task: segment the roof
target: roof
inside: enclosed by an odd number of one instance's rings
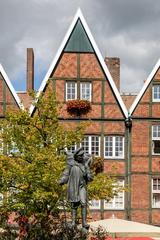
[[[65,47],[64,52],[74,52],[85,53],[85,52],[89,53],[94,53],[94,50],[87,35],[86,34],[85,29],[83,27],[82,23],[80,19],[79,18],[75,25],[71,35]]]
[[[108,69],[100,52],[94,39],[86,22],[84,18],[80,9],[78,9],[77,13],[76,13],[74,18],[61,44],[53,61],[50,66],[48,71],[42,82],[37,94],[37,99],[40,95],[42,91],[43,92],[50,76],[56,66],[57,63],[61,55],[64,50],[69,39],[78,21],[80,20],[82,26],[86,33],[90,44],[91,44],[94,51],[98,59],[104,73],[109,82],[112,89],[118,102],[123,113],[126,118],[128,117],[128,112],[123,102],[119,92],[116,86]],[[32,114],[35,108],[35,106],[33,105],[31,105],[30,110],[30,114]]]
[[[31,96],[26,92],[17,92],[18,97],[21,99],[23,106],[24,104],[25,109],[29,109],[29,108],[31,105],[33,100]]]
[[[8,77],[4,69],[0,63],[0,72],[3,78],[12,94],[16,102],[20,109],[24,109],[24,108],[23,104],[22,104],[20,99],[17,94],[12,84],[11,83],[11,82]]]
[[[143,86],[141,90],[135,99],[129,110],[129,114],[132,115],[138,104],[141,99],[146,91],[153,78],[158,70],[160,66],[160,59],[159,59],[149,75]]]

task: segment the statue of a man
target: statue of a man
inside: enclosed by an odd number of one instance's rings
[[[77,213],[77,209],[80,205],[81,207],[82,221],[82,227],[86,228],[86,229],[90,228],[86,221],[87,217],[87,184],[88,182],[93,180],[90,169],[91,157],[84,154],[84,152],[82,148],[77,149],[74,154],[68,154],[67,152],[67,166],[62,175],[62,176],[60,180],[60,185],[68,183],[68,191],[67,189],[68,196],[68,200],[71,204],[72,214],[72,226],[75,227],[76,225]]]

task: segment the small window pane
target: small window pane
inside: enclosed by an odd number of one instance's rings
[[[156,139],[159,138],[160,140],[160,125],[156,125],[152,127],[152,135],[153,139],[156,138]]]
[[[160,208],[160,178],[156,178],[152,179],[152,207],[155,208]]]
[[[118,157],[123,157],[123,137],[115,137],[115,156]]]
[[[80,97],[81,99],[91,101],[91,83],[87,82],[82,82],[84,83],[80,83],[80,90],[81,88]]]
[[[117,195],[112,199],[108,202],[106,201],[104,201],[104,208],[107,209],[124,209],[124,191],[117,193]],[[119,180],[118,183],[119,186],[124,186],[124,180]]]
[[[112,157],[113,155],[113,137],[105,137],[105,156],[107,157],[108,156]]]
[[[86,137],[82,140],[81,146],[82,146],[85,153],[89,154],[89,137],[88,136]]]
[[[123,158],[124,156],[124,137],[120,136],[109,136],[105,137],[105,148],[104,153],[106,158],[110,158],[108,157],[115,158],[113,157],[118,158]]]
[[[76,145],[73,145],[67,149],[69,151],[67,152],[74,153],[76,149]]]
[[[73,100],[77,98],[77,84],[74,82],[67,82],[66,85],[66,100]]]
[[[156,154],[160,154],[160,139],[159,141],[157,140],[153,140],[153,153]]]
[[[89,205],[90,209],[100,209],[100,200],[91,200],[90,202],[89,200]]]
[[[153,100],[158,100],[159,102],[160,98],[160,85],[156,85],[154,86],[153,87]]]
[[[91,139],[91,154],[97,156],[99,156],[99,137],[97,136],[92,136]]]
[[[153,208],[160,208],[160,194],[158,194],[154,193],[153,195],[153,199],[152,204],[153,204]]]
[[[82,140],[81,145],[83,148],[85,153],[90,154],[95,156],[99,156],[100,154],[100,137],[98,136],[87,136]]]

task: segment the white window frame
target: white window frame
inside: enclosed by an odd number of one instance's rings
[[[89,208],[92,210],[100,210],[101,206],[101,202],[102,201],[98,200],[92,199],[94,200],[90,200],[89,203]]]
[[[155,89],[153,88],[158,87],[160,88],[160,84],[155,84],[154,86],[153,84],[152,91],[152,101],[155,102],[160,102],[160,98],[154,98],[154,91]],[[160,96],[160,93],[159,94]]]
[[[3,154],[4,152],[4,147],[3,138],[4,137],[0,138],[0,154]],[[0,131],[0,135],[3,134],[3,128],[1,128]]]
[[[77,146],[78,145],[74,144],[69,147],[71,148],[66,148],[66,151],[70,153],[75,154],[73,153],[77,150]]]
[[[159,127],[160,129],[160,125],[153,125],[152,128],[152,155],[160,155],[160,153],[155,153],[154,150],[154,141],[160,141],[160,137],[154,137],[153,134],[154,127],[158,127],[157,128]]]
[[[152,200],[151,198],[152,204],[152,208],[160,208],[160,201],[158,205],[155,204],[154,197],[155,194],[159,195],[159,199],[160,197],[160,190],[158,189],[154,190],[156,189],[153,189],[153,184],[154,180],[157,180],[157,188],[158,186],[159,185],[160,186],[159,184],[158,181],[160,181],[160,177],[156,177],[152,178]]]
[[[88,154],[91,154],[98,157],[100,156],[100,136],[94,135],[87,135],[84,137],[88,137],[89,145],[88,146],[89,150]],[[96,155],[92,154],[92,137],[98,137],[99,144],[98,147],[99,148],[98,155]],[[82,148],[82,143],[80,145]]]
[[[88,81],[84,82],[80,82],[80,99],[82,100],[86,100],[91,101],[92,97],[92,86],[91,82],[86,82]],[[89,84],[89,88],[90,94],[89,99],[85,98],[82,98],[82,84]]]
[[[120,136],[116,135],[112,136],[114,135],[107,135],[104,137],[104,158],[107,159],[124,159],[124,141],[125,143],[124,139],[125,140],[124,136]],[[116,156],[115,151],[116,153],[115,148],[116,150],[116,144],[115,146],[116,140],[115,141],[116,137],[121,137],[123,141],[122,142],[122,149],[123,147],[122,152],[122,156]],[[112,145],[113,143],[112,148],[113,148],[112,151],[112,156],[107,156],[105,153],[106,153],[105,148],[106,150],[106,138],[108,137],[112,137],[113,141],[112,139]]]
[[[111,209],[112,211],[112,209],[117,210],[124,210],[125,208],[125,191],[123,190],[118,193],[117,194],[117,195],[112,198],[114,199],[111,199],[108,203],[105,199],[104,202],[104,209],[106,210],[110,209],[109,210]],[[120,196],[118,195],[122,194],[122,198],[123,202],[122,207],[117,207],[116,204],[116,199]],[[123,187],[124,187],[125,182],[123,178],[123,180],[121,179],[122,180],[118,180],[118,184]],[[107,204],[112,204],[111,206],[107,206]]]
[[[0,194],[0,207],[3,203],[4,195],[1,193]]]
[[[73,100],[77,99],[77,82],[73,81],[67,81],[66,84],[66,101],[71,100]],[[75,85],[75,98],[70,99],[72,98],[68,98],[68,84],[71,84],[69,83],[74,83]]]

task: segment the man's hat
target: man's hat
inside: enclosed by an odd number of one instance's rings
[[[74,157],[83,155],[84,153],[84,151],[82,147],[78,148],[74,153]]]

